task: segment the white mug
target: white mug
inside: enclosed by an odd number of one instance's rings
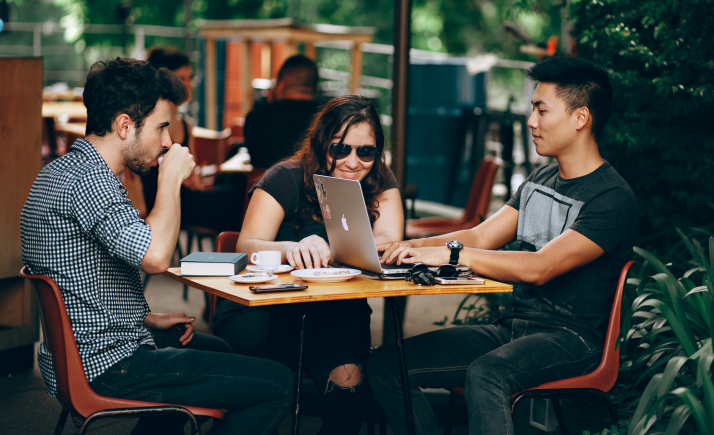
[[[252,253],[251,258],[251,262],[258,266],[262,268],[278,268],[281,264],[281,251],[261,251]]]

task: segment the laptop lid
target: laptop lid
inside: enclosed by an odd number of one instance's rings
[[[343,179],[319,175],[313,175],[316,190],[334,261],[356,268],[380,274],[382,270],[377,251],[367,210],[359,181]]]

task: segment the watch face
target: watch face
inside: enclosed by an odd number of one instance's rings
[[[463,243],[459,241],[450,241],[446,243],[449,248],[463,249]]]

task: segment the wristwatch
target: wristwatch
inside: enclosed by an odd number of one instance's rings
[[[450,241],[446,243],[447,247],[451,249],[451,252],[449,264],[456,265],[458,264],[458,260],[460,251],[463,247],[463,243],[459,241]]]

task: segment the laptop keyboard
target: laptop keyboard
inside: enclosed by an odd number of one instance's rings
[[[405,264],[399,265],[395,263],[391,264],[382,264],[381,267],[384,270],[403,269],[408,269],[411,267],[410,266]]]

